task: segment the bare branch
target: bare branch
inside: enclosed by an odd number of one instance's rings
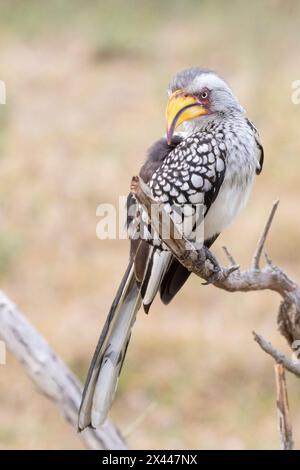
[[[267,253],[266,251],[264,254],[266,262],[269,266],[272,266],[273,264],[272,260],[268,254]]]
[[[228,259],[232,266],[237,266],[238,264],[235,259],[226,246],[223,246],[222,248],[226,255]]]
[[[158,233],[161,238],[181,264],[198,276],[207,281],[215,274],[209,263],[205,263],[205,254],[202,250],[198,250],[194,245],[179,234],[174,225],[173,221],[164,209],[163,204],[159,204],[163,217],[155,219],[151,219],[151,205],[157,203],[152,197],[149,187],[138,177],[132,178],[131,191],[143,206],[147,213],[153,227]],[[268,265],[263,269],[250,269],[249,271],[239,272],[237,266],[233,269],[221,268],[219,274],[215,277],[213,284],[217,287],[232,292],[240,291],[245,292],[268,289],[278,292],[284,299],[289,298],[294,302],[300,315],[300,287],[292,280],[278,267],[272,265]],[[270,228],[278,203],[277,201],[273,207],[265,228],[264,234],[261,238],[260,246],[262,245]],[[166,233],[166,227],[171,227],[171,232],[177,235],[169,239],[164,239],[161,234]]]
[[[166,213],[162,203],[160,208],[162,215],[160,220],[151,220],[151,204],[156,203],[152,198],[150,189],[136,176],[133,180],[132,191],[147,213],[153,228],[182,265],[206,281],[211,282],[217,287],[230,292],[248,292],[268,289],[277,292],[282,298],[278,319],[279,330],[293,348],[294,340],[300,341],[300,287],[279,267],[273,264],[269,256],[265,253],[266,265],[262,270],[260,266],[260,260],[279,202],[275,201],[259,241],[254,255],[251,269],[241,272],[235,260],[226,247],[222,247],[230,263],[230,268],[220,267],[218,275],[214,273],[210,264],[206,262],[208,256],[204,249],[197,250],[196,246],[182,237],[177,239],[163,239],[164,228],[163,224],[170,226],[174,225],[172,219]],[[287,399],[283,373],[281,374],[278,383],[280,398],[278,402],[278,408],[282,414],[280,418],[282,425],[282,439],[284,443],[284,448],[292,448],[291,426],[288,417]],[[253,332],[254,338],[261,348],[270,355],[281,365],[300,378],[300,364],[290,359],[278,351],[261,336]],[[213,258],[212,253],[209,258]]]
[[[281,442],[281,446],[282,450],[293,450],[294,444],[293,442],[292,427],[289,410],[288,397],[286,382],[285,377],[285,370],[283,364],[275,364],[274,368],[275,368],[276,385],[277,395],[277,408],[278,424]]]
[[[268,218],[265,226],[261,236],[258,242],[258,244],[254,255],[252,264],[252,268],[258,270],[260,266],[260,261],[264,246],[269,232],[275,215],[277,209],[280,201],[278,199],[273,205],[272,209]]]
[[[258,333],[253,332],[254,339],[265,352],[274,358],[277,363],[282,364],[283,364],[285,368],[298,377],[300,377],[300,363],[292,360],[287,357],[282,353],[275,349],[271,343],[265,340],[262,336],[257,334]]]
[[[46,341],[21,313],[5,294],[0,291],[0,337],[5,343],[7,347],[19,361],[40,392],[53,402],[72,427],[75,433],[77,429],[78,411],[82,394],[82,386],[78,380],[51,348]],[[108,419],[98,430],[88,429],[77,435],[89,449],[126,450],[127,446],[119,432]]]

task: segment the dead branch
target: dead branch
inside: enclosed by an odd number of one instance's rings
[[[19,361],[39,391],[54,403],[59,411],[65,418],[76,433],[77,427],[78,411],[82,394],[82,386],[78,380],[59,357],[50,347],[46,341],[22,314],[4,293],[0,292],[0,338],[4,341],[6,346]],[[88,429],[77,435],[89,449],[123,450],[127,449],[127,445],[118,431],[108,419],[103,426],[96,430]]]
[[[268,354],[273,357],[278,364],[282,364],[285,368],[298,377],[300,377],[300,363],[290,359],[282,353],[277,350],[271,343],[265,340],[262,336],[257,334],[253,332],[254,339],[264,351]]]
[[[277,388],[277,408],[278,424],[281,441],[282,450],[293,450],[294,444],[293,445],[292,427],[289,410],[288,396],[285,377],[285,370],[283,364],[275,364],[276,390]]]
[[[156,216],[151,219],[151,206],[158,203],[153,200],[149,187],[138,177],[133,177],[131,185],[131,190],[145,210],[155,231],[162,237],[162,233],[167,233],[167,227],[170,227],[170,233],[176,234],[168,239],[163,239],[164,243],[173,253],[176,258],[188,269],[208,282],[214,277],[213,285],[228,292],[245,292],[265,290],[271,290],[276,292],[283,298],[278,317],[278,323],[279,329],[291,345],[296,340],[300,340],[300,286],[288,276],[281,268],[277,266],[267,257],[267,264],[263,268],[259,268],[259,261],[278,206],[278,201],[275,202],[257,246],[254,258],[253,267],[245,271],[240,271],[234,259],[225,247],[227,256],[230,262],[230,267],[221,267],[217,276],[212,267],[211,263],[207,262],[204,250],[198,250],[191,241],[185,239],[178,231],[170,216],[165,211],[163,205],[159,202],[161,217]],[[152,211],[156,215],[158,211]]]
[[[226,246],[223,246],[222,248],[229,261],[232,267],[233,266],[237,266],[237,263],[231,252],[230,252]]]
[[[225,246],[223,248],[230,264],[230,268],[220,267],[217,275],[212,268],[212,264],[207,262],[207,251],[198,248],[176,231],[176,227],[170,215],[165,212],[163,204],[153,200],[149,187],[139,177],[133,177],[130,189],[146,212],[153,228],[183,266],[206,281],[211,282],[218,288],[231,292],[245,292],[265,290],[271,290],[278,293],[282,299],[279,310],[277,322],[280,333],[284,336],[292,348],[299,343],[300,337],[300,286],[294,281],[279,267],[275,265],[265,252],[266,265],[261,269],[260,265],[261,258],[279,202],[274,203],[256,248],[251,267],[246,271],[241,271],[234,258]],[[300,364],[290,359],[278,351],[260,335],[253,333],[255,340],[263,350],[274,358],[280,364],[300,378]],[[289,421],[282,424],[285,426],[282,437],[285,447],[292,447],[291,429],[289,427]],[[152,213],[151,208],[152,204],[158,204],[161,217],[151,217]],[[281,373],[280,380],[280,404],[284,398],[283,377]],[[162,234],[167,233],[166,227],[170,227],[170,233],[177,236],[170,236],[170,239],[163,238]],[[282,419],[287,420],[287,415]],[[283,412],[287,411],[282,408]]]
[[[190,241],[182,237],[172,219],[164,209],[163,204],[159,204],[161,210],[151,212],[151,206],[158,203],[152,199],[151,193],[147,185],[137,177],[133,177],[131,185],[131,190],[147,213],[152,226],[182,265],[209,283],[213,283],[216,287],[231,292],[246,292],[264,290],[271,290],[277,292],[282,298],[277,322],[279,330],[291,346],[296,340],[300,341],[300,286],[294,281],[265,254],[267,265],[261,269],[260,262],[265,243],[271,227],[279,201],[274,204],[257,246],[251,268],[246,271],[240,271],[239,267],[230,252],[223,248],[230,263],[229,267],[220,267],[216,273],[214,263],[219,265],[214,256],[203,249],[199,249]],[[76,378],[49,346],[45,340],[24,317],[4,294],[0,292],[0,337],[21,363],[30,377],[42,393],[55,403],[61,413],[73,427],[77,429],[77,417],[82,391],[81,385]],[[111,422],[108,420],[99,430],[87,429],[78,436],[84,441],[88,448],[95,449],[126,449],[127,445]],[[300,377],[300,364],[288,358],[277,350],[261,336],[254,333],[254,338],[261,348],[291,372]],[[288,441],[289,422],[285,421],[285,445],[291,445],[291,434]],[[281,391],[281,400],[284,400],[283,379],[281,375],[280,381]],[[168,240],[161,236],[169,230],[172,235]]]
[[[261,256],[270,230],[275,214],[279,204],[279,200],[277,200],[273,205],[272,209],[268,218],[268,219],[261,236],[258,242],[256,250],[253,259],[252,268],[256,270],[258,270],[259,269]]]

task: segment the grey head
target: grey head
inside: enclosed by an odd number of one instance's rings
[[[178,90],[182,90],[185,94],[196,96],[201,100],[201,96],[207,96],[205,103],[209,110],[209,115],[216,114],[225,114],[234,111],[244,113],[244,111],[238,100],[225,80],[220,77],[217,73],[211,70],[203,68],[194,67],[183,70],[176,74],[169,84],[168,91],[169,96]]]

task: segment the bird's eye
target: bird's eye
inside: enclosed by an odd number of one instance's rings
[[[200,95],[201,99],[205,99],[208,98],[208,92],[206,91],[202,91]]]

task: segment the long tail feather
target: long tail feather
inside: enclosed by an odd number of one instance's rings
[[[169,265],[172,258],[172,254],[168,251],[164,251],[154,248],[149,262],[147,268],[143,282],[141,288],[141,293],[145,312],[148,313],[152,303],[159,289],[162,280],[167,270]]]
[[[134,274],[134,267],[132,262],[130,262],[117,293],[106,321],[90,366],[79,413],[78,429],[81,430],[88,426],[96,427],[103,423],[106,418],[112,402],[131,333],[131,330],[136,317],[136,314],[140,306],[140,293],[135,281]]]
[[[136,283],[134,262],[131,260],[124,275],[104,326],[91,363],[86,382],[79,414],[78,429],[82,430],[89,426],[96,427],[104,423],[111,406],[115,393],[119,377],[137,312],[143,301],[144,309],[147,313],[159,288],[162,279],[169,265],[172,255],[168,252],[161,251],[152,247],[150,248],[145,266],[145,274],[141,284]]]

